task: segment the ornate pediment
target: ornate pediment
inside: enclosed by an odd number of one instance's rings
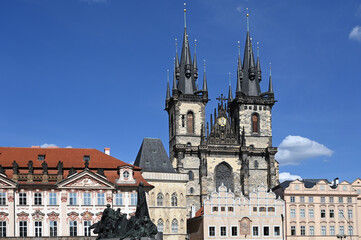
[[[78,179],[75,179],[77,180],[69,183],[70,184],[64,185],[67,187],[98,187],[105,186],[107,185],[103,184],[99,181],[94,179],[89,176],[85,176]]]
[[[114,184],[108,181],[103,177],[99,176],[96,174],[87,170],[82,171],[84,172],[77,173],[68,178],[64,180],[58,184],[59,188],[73,188],[71,189],[77,188],[84,189],[88,188],[93,189],[100,189],[113,188]]]
[[[45,215],[45,214],[40,211],[41,210],[36,210],[35,212],[31,214],[35,222],[36,221],[42,221]]]
[[[218,105],[218,115],[216,110],[215,108],[214,115],[214,123],[211,116],[210,124],[211,126],[210,132],[209,133],[209,128],[207,126],[207,144],[215,144],[220,145],[224,144],[228,145],[232,144],[237,145],[238,143],[237,137],[233,129],[233,124],[227,113],[226,108],[223,103],[219,104]]]
[[[10,179],[6,177],[4,176],[6,175],[0,175],[0,189],[9,188],[16,188],[16,183],[14,182]]]

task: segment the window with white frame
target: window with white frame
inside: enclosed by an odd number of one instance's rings
[[[339,214],[339,218],[343,218],[344,217],[343,210],[344,209],[340,209],[339,212],[338,216]]]
[[[343,197],[338,197],[338,201],[339,203],[343,203]]]
[[[309,209],[309,218],[314,218],[314,209],[310,208],[312,209]]]
[[[24,192],[20,192],[19,195],[19,205],[27,205],[27,194]]]
[[[158,193],[157,196],[157,206],[163,206],[164,197],[162,193]]]
[[[91,236],[91,232],[90,228],[91,224],[91,221],[87,220],[85,221],[84,222],[84,236]]]
[[[353,227],[352,226],[348,226],[348,235],[351,236],[353,235]]]
[[[321,218],[325,218],[326,216],[326,210],[325,209],[321,209]]]
[[[69,221],[69,232],[70,236],[77,236],[77,221]]]
[[[329,203],[334,203],[334,197],[329,197]]]
[[[320,197],[320,201],[321,203],[325,203],[325,197]]]
[[[270,236],[269,226],[263,226],[263,236]]]
[[[131,205],[137,205],[137,193],[131,193]]]
[[[178,231],[178,222],[175,218],[174,220],[173,218],[171,226],[172,233],[177,233]]]
[[[105,205],[105,194],[103,193],[97,193],[97,204],[100,205]]]
[[[57,235],[57,221],[49,221],[50,231],[49,230],[50,234],[50,237],[56,237]]]
[[[259,227],[257,226],[253,226],[252,231],[253,236],[259,236]]]
[[[348,209],[348,219],[351,220],[353,216],[353,212],[352,209]]]
[[[313,196],[310,196],[309,199],[309,203],[313,203],[314,201],[314,200]]]
[[[326,226],[321,226],[321,235],[324,236],[326,235]]]
[[[290,214],[291,218],[295,218],[296,216],[296,210],[294,209],[290,209]]]
[[[309,234],[310,236],[314,236],[314,226],[309,226]]]
[[[231,236],[238,236],[238,227],[236,226],[232,226],[231,229]]]
[[[115,197],[116,203],[116,205],[123,205],[123,194],[121,193],[117,193]]]
[[[296,235],[296,226],[291,226],[291,234],[292,236]]]
[[[27,237],[27,221],[20,221],[19,224],[19,233],[20,237]]]
[[[305,218],[305,209],[300,209],[300,216],[301,218]]]
[[[91,205],[91,193],[87,192],[83,193],[83,205]]]
[[[274,236],[280,236],[280,226],[274,226]]]
[[[69,205],[77,205],[77,193],[69,193]]]
[[[340,235],[344,235],[344,226],[339,226],[339,233]]]
[[[215,226],[209,226],[209,231],[208,232],[209,236],[215,236]]]
[[[227,236],[227,231],[226,226],[221,226],[220,229],[220,236]]]
[[[164,223],[162,219],[159,219],[158,221],[157,228],[158,232],[163,232],[164,230]]]
[[[42,194],[38,192],[37,191],[34,195],[34,205],[42,205]]]
[[[334,209],[330,209],[329,212],[329,216],[330,218],[334,218]]]
[[[55,192],[50,192],[49,195],[49,205],[57,205],[57,193]]]
[[[305,202],[305,197],[304,196],[300,196],[300,202],[303,203]]]
[[[0,221],[0,237],[6,237],[7,236],[6,233],[6,221]]]
[[[0,192],[0,205],[6,205],[6,193],[4,192]]]
[[[352,197],[347,197],[347,201],[348,203],[352,203]]]
[[[300,229],[301,236],[305,236],[306,232],[305,234],[305,226],[301,226]]]
[[[42,235],[42,222],[40,221],[35,221],[34,225],[35,227],[35,237],[41,237]]]
[[[335,235],[335,226],[330,226],[329,231],[330,229],[330,235],[333,236]]]
[[[290,202],[295,202],[295,196],[290,196]]]

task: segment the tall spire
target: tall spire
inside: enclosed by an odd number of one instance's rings
[[[172,92],[176,91],[177,89],[177,80],[176,71],[174,71],[173,78],[173,85]],[[175,58],[174,66],[175,64],[175,69],[176,67],[176,62],[177,62]]]
[[[233,100],[232,92],[231,87],[231,73],[229,73],[229,87],[228,100],[231,101]]]
[[[169,69],[167,69],[167,85],[166,96],[166,100],[169,100],[170,98],[170,94],[169,79]]]
[[[178,44],[177,43],[177,38],[175,38],[175,46],[176,50],[175,65],[175,74],[177,79],[179,79],[180,75],[180,69],[179,60],[177,48]]]
[[[242,65],[240,50],[240,41],[238,41],[238,58],[237,75],[237,83],[236,92],[241,92],[242,90],[241,88],[243,76]]]
[[[203,89],[201,89],[205,92],[209,91],[208,90],[207,85],[206,70],[206,62],[204,59],[204,67],[203,82]]]
[[[196,80],[198,78],[198,74],[197,63],[196,52],[197,40],[195,40],[194,49],[193,64],[193,75]]]
[[[186,3],[184,3],[184,28],[186,28]]]
[[[259,52],[259,42],[257,42],[257,56],[256,71],[256,79],[260,82],[262,80],[262,76],[260,63]]]
[[[248,8],[247,10],[247,28],[246,41],[244,53],[242,72],[243,72],[243,77],[241,83],[242,84],[241,88],[243,93],[248,96],[259,96],[260,94],[260,90],[259,81],[255,81],[256,75],[256,67],[253,50],[252,45],[252,38],[250,37],[249,24],[249,17]]]
[[[269,82],[269,86],[268,91],[269,93],[273,93],[273,89],[272,78],[271,71],[272,67],[271,66],[271,62],[270,65],[270,71]]]

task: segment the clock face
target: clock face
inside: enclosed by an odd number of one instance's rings
[[[220,127],[221,126],[225,126],[227,122],[226,118],[222,117],[218,119]]]

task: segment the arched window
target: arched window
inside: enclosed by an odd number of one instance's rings
[[[255,160],[254,163],[254,168],[257,169],[258,169],[259,165],[257,160]]]
[[[187,133],[193,133],[194,131],[194,116],[193,112],[189,111],[187,114]]]
[[[252,132],[254,133],[258,133],[259,131],[259,115],[257,113],[253,113],[252,116]]]
[[[189,191],[191,195],[192,194],[194,193],[194,188],[192,186]]]
[[[190,172],[189,170],[188,175],[190,181],[194,180],[194,174],[191,170]]]
[[[159,219],[158,222],[157,226],[158,232],[163,232],[164,230],[164,223],[162,219]]]
[[[215,170],[216,183],[216,187],[217,191],[218,189],[222,184],[226,187],[227,187],[227,190],[229,190],[233,191],[233,184],[232,173],[232,169],[228,163],[222,162],[217,166]]]
[[[157,198],[157,206],[163,206],[163,200],[164,198],[162,193],[158,193]]]
[[[175,219],[173,219],[172,222],[172,227],[171,225],[172,231],[172,233],[177,233],[178,231],[178,221]]]
[[[171,199],[171,206],[177,206],[177,194],[175,193],[173,193]]]

